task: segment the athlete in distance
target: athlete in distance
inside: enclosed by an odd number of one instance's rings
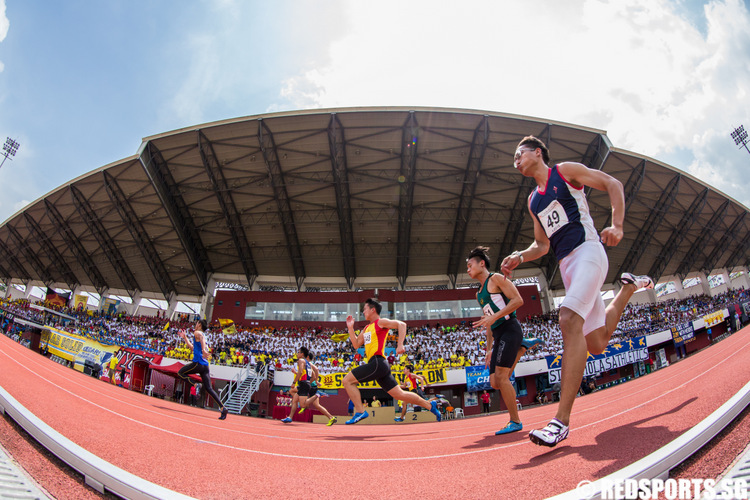
[[[427,399],[421,387],[427,386],[427,380],[423,375],[414,373],[414,365],[409,364],[404,367],[404,383],[399,386],[406,392],[411,392],[415,393],[423,399]],[[408,405],[402,402],[400,416],[394,418],[394,421],[399,422],[403,422],[407,411]]]
[[[313,362],[313,355],[306,348],[302,347],[300,351],[303,349],[307,350],[306,357],[306,365],[305,369],[308,374],[308,378],[310,385],[307,398],[300,401],[300,409],[298,413],[301,414],[308,408],[312,407],[325,415],[328,419],[327,427],[337,423],[337,418],[330,413],[327,409],[320,404],[320,395],[318,391],[318,385],[320,381],[320,376],[318,368]]]
[[[188,375],[195,374],[199,374],[203,385],[206,391],[214,400],[221,409],[221,414],[219,419],[223,420],[227,418],[228,409],[222,404],[218,395],[211,385],[209,371],[209,349],[204,333],[207,328],[207,323],[205,319],[200,319],[195,325],[192,342],[188,339],[185,331],[181,330],[178,332],[180,336],[190,347],[193,351],[193,359],[191,363],[184,366],[178,371],[178,376],[185,381],[192,387],[194,383]]]

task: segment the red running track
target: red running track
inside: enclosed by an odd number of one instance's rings
[[[557,410],[554,404],[521,411],[525,432],[496,437],[493,433],[507,423],[507,414],[434,423],[374,426],[301,424],[231,415],[224,421],[217,420],[218,413],[164,401],[112,386],[57,364],[0,335],[0,385],[29,410],[67,438],[114,465],[154,483],[196,498],[284,498],[311,495],[321,498],[378,498],[398,492],[438,498],[544,498],[573,489],[582,479],[595,480],[624,467],[665,445],[712,413],[750,380],[750,329],[745,329],[685,360],[641,378],[578,399],[575,404],[570,436],[553,450],[530,444],[525,431],[545,425]]]

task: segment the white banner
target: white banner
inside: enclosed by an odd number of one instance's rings
[[[609,346],[605,353],[596,356],[589,354],[589,358],[587,362],[584,377],[593,376],[611,370],[649,359],[648,349],[645,341],[645,337],[639,337],[619,344]],[[561,368],[562,355],[555,356],[547,356],[549,380],[549,384],[561,383]]]

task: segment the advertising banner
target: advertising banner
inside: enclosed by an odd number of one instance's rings
[[[163,359],[162,355],[150,353],[138,350],[127,348],[119,348],[115,354],[118,360],[116,370],[116,379],[126,388],[130,388],[133,382],[134,366],[137,361],[142,361],[145,363],[159,365]],[[136,373],[135,380],[135,389],[140,390],[145,383],[144,378],[145,373]],[[123,367],[125,370],[125,377],[121,380]],[[102,378],[108,378],[108,372]],[[106,367],[108,371],[108,363]]]
[[[681,347],[685,344],[692,342],[695,338],[692,322],[687,322],[670,328],[674,344],[676,348]]]
[[[669,365],[666,355],[665,349],[661,347],[656,353],[656,359],[657,369],[660,369],[665,367]]]
[[[109,346],[81,336],[52,327],[46,327],[42,332],[41,339],[42,344],[47,344],[50,353],[74,363],[74,368],[79,371],[84,371],[85,364],[92,365],[104,365],[109,359],[113,353],[120,349],[118,346]]]
[[[346,373],[334,373],[332,374],[320,375],[320,380],[317,386],[321,389],[339,389],[343,388],[343,379]],[[415,371],[415,373],[424,376],[429,385],[447,382],[447,375],[446,370],[441,368],[428,370]],[[357,385],[361,388],[371,388],[376,389],[380,387],[375,381],[364,383]],[[403,373],[392,373],[398,384],[404,384],[404,377]]]
[[[120,348],[116,346],[105,345],[87,338],[79,354],[75,357],[74,364],[74,369],[83,372],[86,365],[92,366],[97,364],[103,368],[108,368],[110,359],[113,353],[117,352]]]
[[[600,373],[649,359],[645,335],[608,346],[602,354],[596,355],[588,354],[586,368],[584,374],[585,377],[594,376]],[[549,378],[549,384],[553,384],[561,382],[561,369],[562,355],[546,356]]]
[[[469,366],[464,368],[465,372],[467,388],[467,392],[475,392],[485,390],[492,390],[489,375],[489,368],[485,366]]]
[[[703,318],[705,327],[708,328],[723,321],[724,321],[724,314],[723,310],[703,316]]]
[[[469,367],[465,367],[465,372],[467,387],[467,392],[471,392],[487,390],[491,391],[493,389],[490,382],[490,375],[489,368],[484,366],[471,366]],[[509,379],[511,383],[515,383],[515,371],[510,375]]]
[[[42,331],[41,342],[48,345],[49,352],[54,355],[69,361],[74,361],[79,354],[86,343],[87,339],[81,336],[74,334],[52,327],[47,327]]]
[[[475,392],[465,392],[464,395],[464,407],[478,406],[478,394]]]

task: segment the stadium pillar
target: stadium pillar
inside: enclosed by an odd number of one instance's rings
[[[166,316],[170,322],[173,318],[178,302],[177,298],[175,294],[174,295],[173,293],[168,302],[168,306],[166,314]]]
[[[654,304],[657,302],[656,289],[645,289],[647,290],[642,290],[637,293],[647,296],[647,300],[638,300],[637,303],[642,303],[646,302],[650,304]],[[635,303],[636,302],[631,299],[631,302]],[[623,285],[619,285],[620,287]]]
[[[699,277],[701,282],[702,291],[704,295],[711,296],[711,289],[707,274],[700,272],[697,277]]]
[[[210,322],[212,313],[214,298],[216,287],[216,281],[214,277],[213,273],[209,274],[209,275],[205,293],[201,300],[200,313],[200,317],[205,319]]]
[[[736,267],[732,270],[733,274],[734,272],[740,273],[742,274],[729,282],[729,289],[738,289],[742,288],[746,290],[750,288],[750,280],[748,280],[748,267]]]
[[[685,291],[683,287],[683,281],[680,276],[676,275],[671,277],[676,290],[677,295],[677,299],[680,300],[684,299],[686,295]]]
[[[30,281],[25,285],[25,287],[24,298],[28,301],[31,296],[31,295],[33,288]]]
[[[543,313],[547,313],[555,309],[554,303],[554,299],[549,289],[548,283],[544,274],[540,272],[537,276],[539,286],[540,290],[540,300]]]
[[[142,297],[140,291],[136,291],[136,292],[132,299],[133,301],[131,305],[126,305],[126,309],[132,317],[137,315]]]
[[[8,297],[11,297],[11,281],[9,278],[7,282],[5,282],[5,284],[6,288],[4,297],[6,300],[10,298]]]

